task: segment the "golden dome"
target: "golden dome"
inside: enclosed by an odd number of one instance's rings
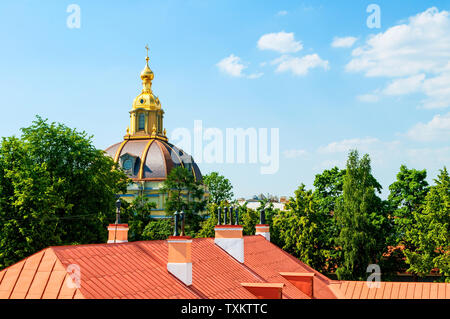
[[[133,109],[142,108],[148,109],[151,110],[161,109],[161,105],[158,97],[155,97],[152,92],[144,92],[140,94],[134,99],[132,106]]]
[[[147,52],[146,60],[146,64],[140,75],[142,82],[143,87],[142,92],[134,99],[132,107],[134,109],[132,110],[141,108],[149,110],[156,110],[161,109],[161,105],[158,97],[154,95],[151,87],[152,85],[152,81],[154,78],[154,73],[150,68],[148,62],[149,62],[148,51],[148,46],[146,46]]]
[[[152,82],[154,75],[149,66],[149,59],[147,51],[146,63],[144,68],[140,74],[143,88],[139,95],[137,95],[133,101],[131,110],[130,111],[130,128],[127,134],[124,138],[143,139],[154,137],[160,138],[167,141],[167,138],[163,133],[164,128],[163,123],[164,112],[162,109],[159,98],[153,93],[152,86]],[[148,51],[148,46],[145,47]]]
[[[154,74],[150,68],[149,67],[148,62],[149,58],[147,56],[146,60],[147,62],[143,70],[142,71],[140,76],[143,81],[148,79],[148,80],[152,81],[154,78]]]

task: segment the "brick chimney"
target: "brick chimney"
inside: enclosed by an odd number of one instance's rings
[[[265,209],[263,208],[260,212],[260,224],[257,224],[255,227],[255,231],[256,229],[255,235],[260,235],[267,239],[266,240],[270,241],[270,227],[267,223],[266,225],[265,213]]]
[[[128,224],[109,224],[108,228],[108,239],[107,243],[121,243],[128,242],[128,231],[129,229]]]
[[[255,235],[260,235],[266,238],[266,240],[270,241],[270,226],[267,224],[259,224],[255,226],[256,230]]]
[[[239,225],[215,225],[215,238],[214,242],[239,262],[244,263],[244,248],[243,227]]]
[[[115,201],[116,209],[116,220],[114,224],[109,224],[108,228],[108,239],[107,243],[121,243],[128,242],[128,231],[129,229],[128,224],[121,224],[120,221],[120,215],[121,201],[119,196],[116,202]]]
[[[243,227],[239,223],[239,209],[232,207],[228,210],[227,206],[224,208],[223,225],[222,224],[222,210],[219,206],[218,211],[218,225],[215,226],[215,238],[214,242],[225,251],[239,262],[244,263],[244,248]],[[236,224],[232,225],[233,211],[236,213],[234,219],[235,223]],[[229,220],[227,217],[229,211]],[[227,219],[229,223],[227,225]]]
[[[191,251],[192,241],[191,237],[187,236],[170,236],[168,239],[168,261],[167,268],[170,273],[176,277],[181,281],[188,286],[192,284],[192,266]]]
[[[298,289],[304,293],[311,298],[315,297],[314,296],[314,278],[315,274],[313,273],[302,273],[284,272],[280,272],[281,277],[282,276],[295,286]]]

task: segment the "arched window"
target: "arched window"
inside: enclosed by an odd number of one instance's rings
[[[145,114],[140,114],[139,117],[138,130],[145,130]]]
[[[159,114],[157,114],[157,129],[158,133],[161,132],[161,119]]]

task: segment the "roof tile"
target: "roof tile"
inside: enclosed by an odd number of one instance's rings
[[[11,266],[3,270],[5,273],[0,286],[0,298],[4,298],[9,299],[15,287],[17,281],[20,276],[21,273],[26,260],[22,260],[22,261]]]
[[[445,283],[438,283],[438,298],[441,299],[445,299],[446,297],[446,285],[449,285]],[[450,296],[447,297],[450,299]]]
[[[43,295],[42,294],[42,299],[55,299],[57,298],[61,288],[64,283],[64,279],[67,273],[65,270],[56,270],[52,271]],[[57,260],[56,264],[60,262],[58,261]]]
[[[422,283],[415,283],[414,288],[413,300],[414,299],[422,299],[422,295],[423,285]]]

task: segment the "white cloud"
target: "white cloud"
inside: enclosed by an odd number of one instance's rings
[[[405,153],[409,163],[412,167],[426,168],[428,173],[430,174],[429,177],[434,176],[429,173],[431,168],[434,168],[435,170],[443,168],[446,165],[448,169],[448,163],[450,163],[450,147],[441,147],[439,148],[418,148],[406,149]]]
[[[234,77],[239,77],[243,76],[242,71],[247,67],[241,63],[241,59],[233,54],[231,54],[231,55],[223,59],[215,65],[223,72]]]
[[[301,158],[307,156],[309,153],[305,150],[301,149],[297,150],[295,149],[291,149],[293,150],[287,150],[283,152],[283,154],[286,158],[290,159],[297,158]]]
[[[294,37],[294,33],[287,33],[283,31],[278,33],[269,33],[261,36],[257,43],[257,47],[261,50],[271,50],[276,51],[282,53],[293,53],[302,50],[303,46],[300,41],[296,41]]]
[[[264,73],[260,72],[258,73],[254,73],[247,76],[248,79],[256,79],[262,77]]]
[[[319,147],[318,152],[321,153],[332,153],[347,152],[352,149],[368,149],[372,145],[380,143],[380,141],[376,138],[367,137],[362,139],[360,138],[348,139],[336,142],[333,142],[323,147]]]
[[[277,65],[276,72],[282,72],[291,71],[295,75],[306,75],[310,69],[317,68],[322,68],[325,70],[329,70],[329,62],[320,58],[317,54],[310,54],[300,58],[287,55],[284,55],[278,58],[271,62],[272,64]]]
[[[394,26],[383,32],[370,37],[363,46],[355,48],[352,53],[352,59],[346,66],[346,70],[350,72],[362,72],[368,77],[386,77],[395,79],[382,91],[387,95],[402,95],[414,93],[422,93],[427,96],[420,105],[425,108],[442,108],[450,106],[450,12],[432,7],[423,12],[409,18],[405,23]]]
[[[353,58],[347,66],[347,71],[359,71],[364,72],[368,76],[386,76],[390,77],[407,76],[425,72],[440,72],[443,66],[447,64],[450,57],[450,25],[449,12],[445,11],[440,11],[433,7],[415,16],[409,18],[409,23],[399,25],[389,28],[386,32],[378,34],[372,37],[367,41],[365,46],[359,47],[352,51]]]
[[[437,114],[432,120],[427,123],[418,123],[408,131],[406,135],[413,140],[426,142],[433,141],[441,141],[450,140],[450,112],[442,116]]]
[[[401,150],[402,146],[402,142],[396,140],[392,141],[382,141],[377,138],[371,137],[364,138],[360,138],[346,139],[330,143],[317,149],[317,154],[322,156],[327,160],[334,160],[341,161],[346,159],[350,150],[356,149],[362,157],[363,154],[369,154],[373,164],[379,167],[382,166],[386,167],[392,164],[391,161],[402,157],[405,153]]]
[[[450,106],[450,71],[442,73],[441,75],[428,79],[426,79],[423,84],[423,90],[428,97],[422,101],[422,106],[427,109],[438,108],[444,108]]]
[[[383,93],[387,95],[402,95],[417,92],[421,87],[425,78],[425,74],[420,74],[405,78],[397,79],[393,81],[384,89]]]
[[[243,73],[243,70],[247,68],[241,61],[241,59],[233,54],[231,54],[231,55],[223,59],[215,65],[220,69],[218,70],[222,71],[224,73],[234,77],[245,77],[249,79],[256,79],[262,77],[264,73],[260,72],[247,75]]]
[[[333,40],[333,42],[331,44],[332,47],[337,48],[347,48],[352,47],[357,40],[357,38],[355,37],[335,37]]]
[[[283,16],[288,14],[288,11],[284,10],[282,10],[278,12],[277,15],[278,16]]]
[[[370,94],[366,94],[358,95],[357,98],[360,102],[369,103],[374,103],[378,102],[380,98],[379,95],[371,93]]]

